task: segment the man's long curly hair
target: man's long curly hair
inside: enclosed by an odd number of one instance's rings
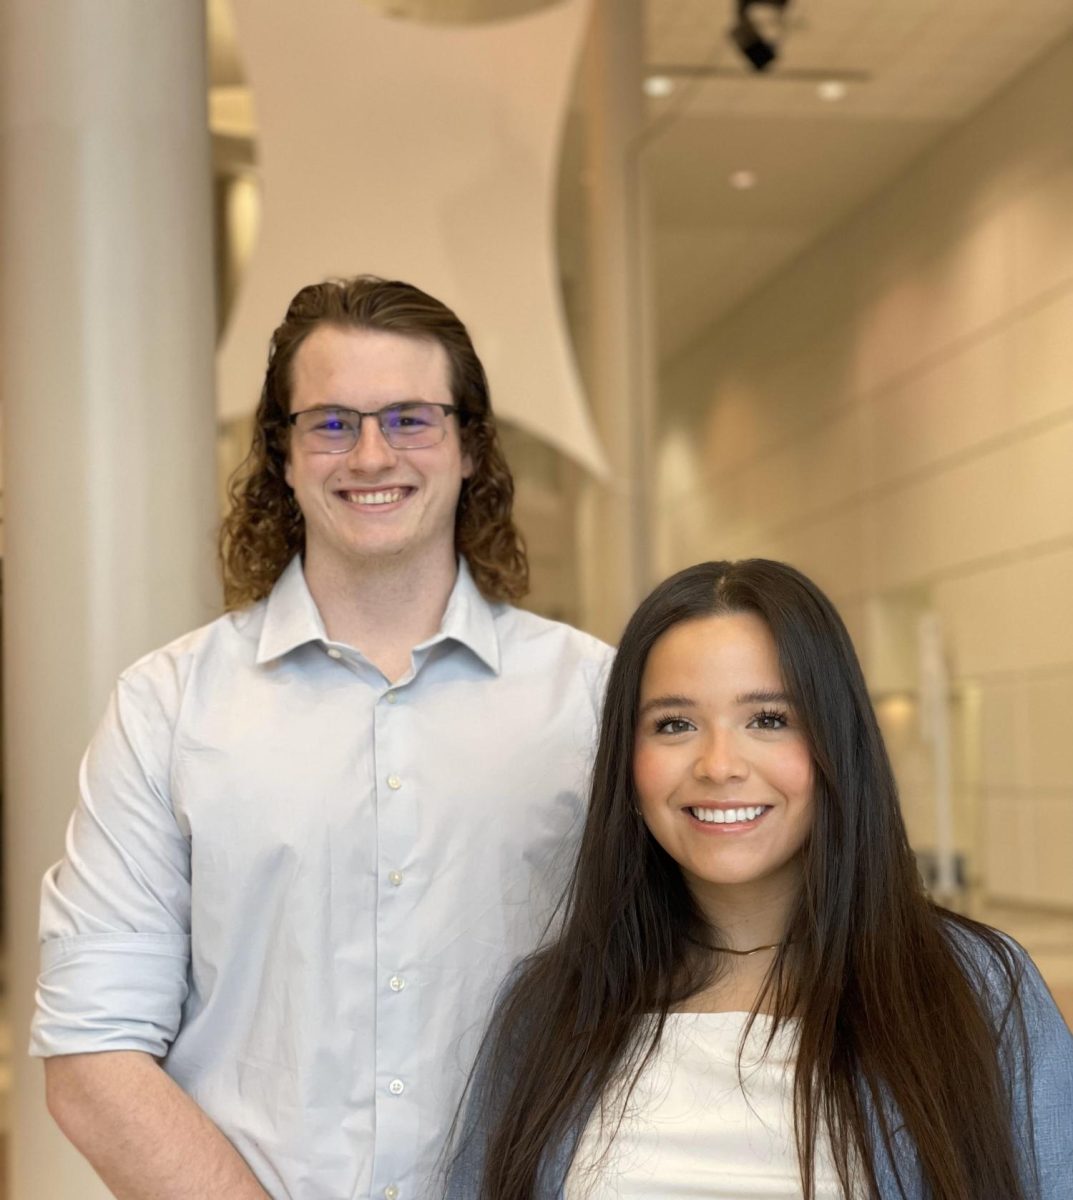
[[[289,417],[294,357],[311,331],[323,325],[388,332],[438,342],[449,357],[452,400],[458,406],[462,445],[473,465],[472,475],[463,481],[456,514],[455,549],[466,558],[478,588],[490,600],[518,601],[528,590],[528,564],[524,543],[512,520],[513,481],[499,444],[486,375],[464,325],[447,306],[412,285],[361,274],[353,278],[330,280],[302,288],[291,301],[282,324],[273,333],[250,453],[229,482],[230,509],[221,526],[219,548],[227,609],[237,609],[266,597],[292,557],[304,549],[304,520],[284,474],[289,447]]]

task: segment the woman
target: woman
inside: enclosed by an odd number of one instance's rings
[[[780,563],[751,560],[701,564],[670,578],[648,597],[628,625],[609,681],[587,824],[558,939],[523,964],[504,990],[476,1070],[448,1186],[451,1200],[607,1200],[610,1196],[923,1200],[1060,1200],[1073,1194],[1073,1041],[1032,963],[1020,947],[994,930],[934,906],[922,889],[902,819],[892,773],[851,642],[831,603],[802,574]]]

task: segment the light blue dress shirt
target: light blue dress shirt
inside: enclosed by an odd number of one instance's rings
[[[266,601],[224,617],[144,658],[122,676],[81,768],[81,799],[70,825],[65,858],[44,878],[41,969],[31,1051],[42,1056],[124,1049],[163,1057],[164,1067],[232,1141],[271,1196],[283,1200],[417,1200],[426,1194],[496,987],[510,965],[536,943],[573,862],[609,649],[589,635],[481,597],[463,562],[438,634],[413,651],[411,671],[393,685],[355,649],[329,640],[296,558]]]

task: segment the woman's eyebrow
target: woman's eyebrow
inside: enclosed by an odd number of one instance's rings
[[[680,695],[664,695],[649,699],[639,708],[638,717],[642,716],[651,711],[658,709],[695,707],[696,703],[693,699]]]
[[[790,703],[790,698],[784,691],[777,689],[764,689],[740,694],[736,696],[735,701],[738,704]]]

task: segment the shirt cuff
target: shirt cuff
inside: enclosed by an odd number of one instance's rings
[[[190,937],[184,934],[109,933],[81,935],[52,939],[42,945],[42,969],[36,995],[36,1010],[31,1028],[30,1055],[41,1057],[115,1050],[141,1050],[155,1057],[164,1057],[178,1028],[188,988]]]

